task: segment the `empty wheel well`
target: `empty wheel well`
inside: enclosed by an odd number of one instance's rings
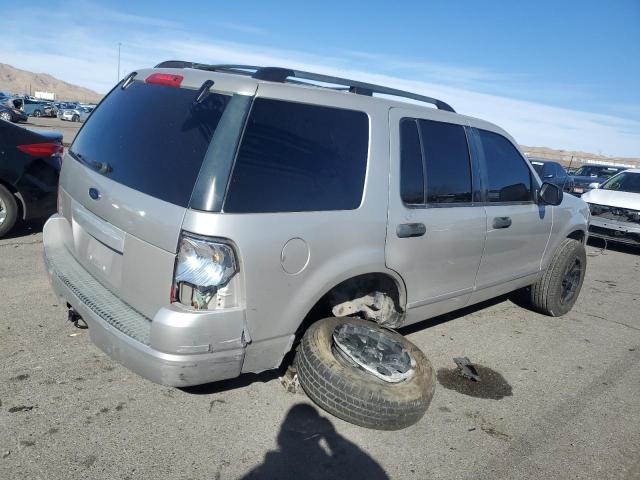
[[[576,230],[572,232],[566,237],[569,238],[574,239],[579,241],[582,243],[584,243],[586,236],[584,231],[580,230]]]
[[[374,292],[380,292],[390,297],[397,311],[401,313],[402,309],[400,302],[400,289],[395,279],[388,275],[383,273],[370,273],[353,277],[340,283],[332,288],[322,296],[310,310],[299,327],[296,333],[297,340],[301,337],[309,326],[317,320],[333,316],[332,311],[333,307],[344,302],[362,297]]]

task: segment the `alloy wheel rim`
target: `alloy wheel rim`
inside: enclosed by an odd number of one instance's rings
[[[571,301],[575,297],[579,284],[582,273],[582,263],[577,257],[572,264],[567,269],[561,283],[561,303],[565,304]]]

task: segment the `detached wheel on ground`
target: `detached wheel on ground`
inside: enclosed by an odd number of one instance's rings
[[[586,252],[584,246],[580,241],[567,238],[559,246],[546,270],[539,280],[531,288],[531,302],[534,308],[541,313],[551,316],[562,316],[571,310],[579,295],[583,282],[586,270]]]
[[[18,208],[15,196],[4,186],[0,184],[0,239],[11,230],[15,224],[18,216]]]
[[[383,430],[398,430],[416,423],[425,413],[433,397],[435,386],[435,373],[429,361],[422,351],[400,334],[382,327],[372,322],[350,317],[322,319],[311,326],[303,337],[296,353],[296,366],[300,383],[307,395],[324,410],[348,422],[368,428]]]

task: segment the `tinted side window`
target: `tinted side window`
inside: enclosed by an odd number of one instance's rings
[[[484,154],[484,159],[488,181],[488,202],[496,202],[530,201],[532,197],[531,190],[531,178],[530,171],[526,165],[524,160],[511,142],[504,137],[495,133],[483,130],[478,130]]]
[[[420,126],[422,134],[422,141],[425,154],[427,193],[427,203],[463,203],[472,201],[472,189],[470,159],[464,126],[427,120],[420,120]]]
[[[401,189],[400,187],[402,201],[406,204],[424,204],[425,200],[424,191],[424,172],[422,155],[419,134],[416,120],[411,119],[403,119],[400,124],[400,143]]]
[[[347,110],[268,99],[255,99],[237,157],[224,206],[225,212],[242,213],[311,211],[357,209],[361,202],[366,171],[368,148],[368,118],[365,113]]]

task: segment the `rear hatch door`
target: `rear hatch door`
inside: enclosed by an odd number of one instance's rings
[[[175,256],[184,215],[210,141],[231,98],[230,94],[212,92],[199,102],[195,102],[203,81],[197,73],[190,84],[174,87],[135,80],[124,89],[116,87],[93,113],[80,131],[65,157],[60,181],[62,209],[71,226],[73,245],[68,245],[74,256],[94,277],[141,313],[153,318],[158,309],[169,302]],[[148,74],[136,77],[145,79]]]

